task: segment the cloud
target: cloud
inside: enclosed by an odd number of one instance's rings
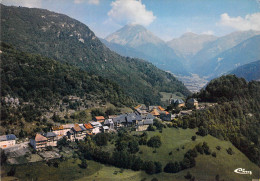
[[[116,0],[111,3],[112,9],[108,12],[108,16],[114,21],[122,25],[127,24],[140,24],[146,26],[147,26],[153,22],[156,18],[153,14],[153,12],[151,11],[146,10],[146,6],[143,4],[142,4],[141,0]]]
[[[8,5],[20,6],[32,8],[40,8],[42,7],[42,3],[41,0],[3,0],[2,3]]]
[[[249,14],[244,17],[244,18],[240,16],[236,17],[231,17],[226,13],[222,14],[221,15],[221,19],[218,24],[224,26],[230,27],[235,29],[238,30],[242,31],[251,30],[260,30],[260,13]]]
[[[213,31],[209,30],[207,31],[205,31],[200,34],[210,35],[214,35],[215,33]]]
[[[98,0],[74,0],[74,3],[79,4],[87,2],[88,4],[99,5],[100,1]]]

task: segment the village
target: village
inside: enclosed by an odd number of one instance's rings
[[[17,158],[27,155],[33,152],[37,151],[40,157],[35,159],[30,158],[30,162],[42,160],[47,160],[61,157],[57,148],[55,152],[55,149],[58,145],[58,140],[65,139],[71,142],[82,140],[88,135],[95,135],[99,133],[109,133],[116,132],[121,128],[128,128],[135,131],[144,131],[148,129],[148,127],[153,125],[155,119],[165,122],[169,122],[181,116],[191,114],[193,110],[205,108],[205,104],[199,104],[197,100],[192,98],[187,100],[186,103],[181,99],[171,99],[169,100],[169,104],[174,106],[176,110],[179,110],[178,113],[170,113],[166,111],[163,107],[159,106],[146,106],[142,104],[136,106],[133,109],[134,112],[130,113],[126,113],[118,115],[110,115],[106,118],[103,116],[95,116],[92,121],[86,123],[66,124],[58,124],[52,127],[51,131],[44,133],[38,133],[32,138],[28,139],[24,142],[19,142],[17,137],[13,134],[6,135],[0,136],[0,148],[3,149],[8,158],[8,162],[11,164],[18,164]]]

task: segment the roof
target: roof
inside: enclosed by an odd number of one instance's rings
[[[143,121],[144,126],[145,125],[148,125],[153,124],[153,119],[147,119]]]
[[[128,115],[125,114],[121,114],[123,115],[120,115],[113,119],[113,122],[116,122],[121,123],[126,122],[126,116]]]
[[[83,125],[86,127],[84,128],[89,129],[93,129],[92,125],[89,123]]]
[[[198,102],[195,98],[191,98],[186,101],[189,103],[198,103]]]
[[[38,142],[43,141],[47,141],[47,138],[42,135],[37,133],[35,137],[35,141]]]
[[[150,113],[155,116],[159,116],[160,115],[158,111],[156,109],[152,109],[154,110]]]
[[[95,119],[98,120],[104,120],[105,119],[104,116],[96,116]]]
[[[77,132],[83,131],[79,125],[78,124],[74,124],[76,125],[72,128]]]
[[[46,132],[48,133],[45,133],[42,135],[48,138],[49,137],[56,137],[57,135],[53,132]]]
[[[118,116],[116,115],[109,115],[108,118],[110,119],[112,119]]]
[[[107,124],[113,124],[113,123],[112,119],[106,119],[104,123],[105,124],[109,125]]]
[[[94,127],[98,126],[102,126],[100,122],[90,122],[90,124]]]
[[[141,114],[140,116],[138,113],[131,113],[127,115],[126,118],[127,122],[133,122],[135,120],[142,120]]]
[[[134,109],[138,109],[142,106],[140,105],[136,105],[138,106],[134,107]]]
[[[80,125],[81,130],[83,131],[88,130],[82,125]]]
[[[161,111],[165,111],[165,109],[160,106],[158,106],[158,109]]]
[[[13,134],[10,134],[6,135],[0,136],[0,141],[2,141],[15,140],[16,138],[17,137]]]
[[[59,125],[61,126],[53,126],[52,129],[53,131],[60,130],[64,129],[63,125]]]
[[[104,131],[105,130],[109,129],[109,127],[107,126],[103,126]]]
[[[72,129],[70,128],[74,127],[74,124],[64,124],[66,125],[62,125],[64,129]]]
[[[145,119],[155,119],[155,117],[151,114],[150,113],[146,115],[148,116],[145,117]]]
[[[173,99],[171,102],[171,104],[181,104],[185,102],[181,99]]]

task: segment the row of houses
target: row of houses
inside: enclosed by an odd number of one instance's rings
[[[134,128],[138,131],[146,130],[148,126],[153,124],[154,115],[149,114],[145,115],[141,115],[137,112],[133,113],[130,113],[118,115],[114,115],[110,116],[106,119],[102,116],[98,116],[93,119],[96,120],[85,124],[66,124],[52,127],[52,131],[47,133],[37,133],[35,137],[29,141],[34,149],[39,150],[37,149],[45,148],[49,146],[57,146],[57,142],[64,137],[71,141],[80,140],[84,139],[88,135],[94,135],[102,132],[104,133],[116,131],[116,129],[123,127],[130,127]]]

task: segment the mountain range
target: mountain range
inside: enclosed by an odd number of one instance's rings
[[[188,73],[183,64],[183,58],[177,55],[174,50],[173,50],[162,40],[144,27],[140,25],[127,25],[113,33],[109,35],[105,38],[106,42],[117,44],[127,49],[131,48],[138,52],[136,55],[134,52],[128,52],[131,57],[136,57],[148,60],[149,61],[158,67],[166,71],[170,71],[179,74],[188,74]],[[108,47],[117,52],[121,52],[116,48],[118,47],[113,47],[105,42],[104,42]],[[127,52],[127,50],[123,51]]]
[[[183,34],[181,37],[172,39],[171,41],[165,42],[141,25],[127,25],[113,33],[107,36],[105,40],[102,40],[104,44],[112,50],[120,54],[125,56],[142,58],[149,61],[166,71],[168,71],[177,75],[190,75],[194,73],[207,78],[210,79],[214,78],[233,69],[238,66],[258,60],[260,57],[258,39],[259,31],[240,31],[231,33],[222,37],[217,37],[213,35],[200,34],[200,35],[190,32]]]
[[[30,53],[36,53],[59,61],[65,63],[76,66],[92,75],[97,75],[113,81],[121,87],[125,93],[136,101],[141,103],[152,104],[157,104],[161,103],[161,97],[160,92],[179,92],[186,96],[190,93],[185,86],[172,75],[157,68],[153,65],[143,60],[126,57],[121,56],[107,48],[95,35],[87,26],[80,22],[65,15],[41,9],[18,7],[12,7],[1,5],[2,16],[1,19],[2,36],[0,40],[15,46],[19,50]]]

